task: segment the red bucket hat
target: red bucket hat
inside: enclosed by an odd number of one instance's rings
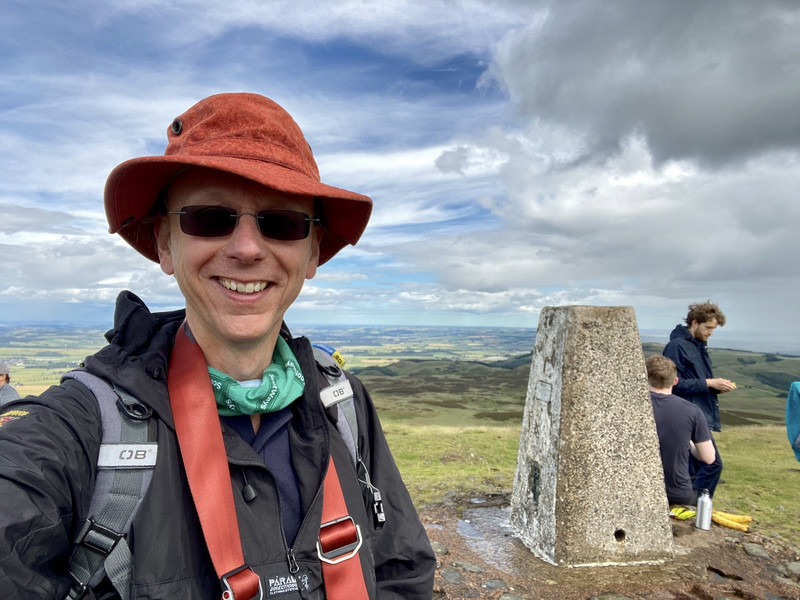
[[[285,110],[268,98],[251,93],[225,93],[211,96],[199,102],[173,121],[167,130],[168,142],[164,155],[135,158],[121,164],[112,171],[107,180],[104,195],[105,208],[110,233],[118,233],[136,250],[151,260],[159,262],[152,221],[143,219],[150,216],[161,193],[179,172],[190,166],[206,167],[242,176],[272,189],[291,194],[311,195],[317,198],[323,230],[320,248],[320,264],[326,262],[347,244],[355,244],[365,229],[372,210],[372,201],[369,197],[321,183],[318,169],[311,150],[299,127]]]

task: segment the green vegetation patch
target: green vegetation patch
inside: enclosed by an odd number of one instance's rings
[[[755,518],[754,528],[771,537],[779,537],[795,545],[800,543],[800,463],[796,461],[789,444],[784,426],[733,427],[714,435],[724,462],[722,478],[725,482],[718,486],[714,500],[715,507],[731,512],[751,515]]]
[[[393,424],[386,428],[386,434],[399,468],[417,507],[443,500],[450,493],[462,496],[478,496],[496,493],[511,493],[516,465],[520,427],[499,426],[495,427],[421,427]],[[722,511],[750,515],[754,518],[753,529],[796,546],[800,537],[800,463],[796,461],[788,443],[784,427],[774,426],[730,427],[715,436],[724,461],[723,482],[717,489],[713,505]]]
[[[417,506],[440,501],[449,493],[466,494],[482,494],[511,491],[520,433],[520,427],[470,427],[464,428],[440,426],[418,427],[393,423],[385,429],[393,454],[411,494]]]

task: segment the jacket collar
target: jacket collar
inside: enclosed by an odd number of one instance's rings
[[[174,337],[186,314],[183,310],[161,313],[151,313],[143,301],[130,291],[124,291],[118,295],[115,309],[114,328],[106,333],[107,345],[94,355],[87,358],[85,365],[89,371],[126,390],[157,412],[160,419],[173,426],[172,416],[166,389],[167,368]]]
[[[707,344],[695,338],[686,326],[678,324],[670,335],[670,340],[677,339],[682,339],[692,343],[702,349],[706,348]]]

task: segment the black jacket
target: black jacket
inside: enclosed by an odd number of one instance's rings
[[[330,454],[334,456],[350,515],[360,524],[365,540],[360,556],[370,597],[382,600],[430,600],[436,559],[391,455],[369,396],[357,379],[349,376],[356,396],[360,447],[374,484],[382,491],[387,525],[376,531],[364,507],[360,487],[345,443],[327,418],[319,398],[319,389],[328,384],[317,369],[309,342],[300,338],[288,340],[306,378],[305,394],[292,405],[293,415],[289,425],[293,466],[297,474],[304,518],[292,550],[285,546],[275,481],[257,454],[233,430],[223,425],[223,435],[229,462],[245,561],[261,576],[266,598],[288,587],[290,552],[300,569],[293,578],[301,591],[274,596],[280,600],[325,598],[316,544],[321,516],[321,487]],[[87,515],[94,486],[97,456],[102,433],[97,403],[90,391],[74,380],[66,380],[38,396],[15,402],[0,417],[0,496],[4,500],[0,518],[0,598],[63,599],[68,589],[67,559],[73,539]],[[110,344],[86,360],[86,369],[131,392],[155,411],[160,451],[151,484],[133,522],[128,541],[134,555],[131,599],[183,598],[219,600],[221,589],[207,550],[179,454],[166,385],[167,366],[174,336],[184,317],[183,311],[153,314],[130,292],[119,296],[114,329],[106,335]],[[256,490],[256,498],[247,503],[237,491],[244,487],[245,479]]]
[[[706,384],[706,379],[713,378],[711,360],[708,354],[706,343],[696,339],[685,326],[678,324],[670,335],[670,340],[663,350],[663,355],[673,360],[677,369],[678,383],[673,388],[673,394],[692,402],[701,409],[712,431],[720,431],[721,427],[717,395],[717,391]]]

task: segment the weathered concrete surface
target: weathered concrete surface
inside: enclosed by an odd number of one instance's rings
[[[559,566],[611,565],[663,561],[672,557],[673,546],[657,438],[638,329],[632,307],[547,307],[541,313],[534,349],[511,505],[511,524],[516,536],[539,558]]]

